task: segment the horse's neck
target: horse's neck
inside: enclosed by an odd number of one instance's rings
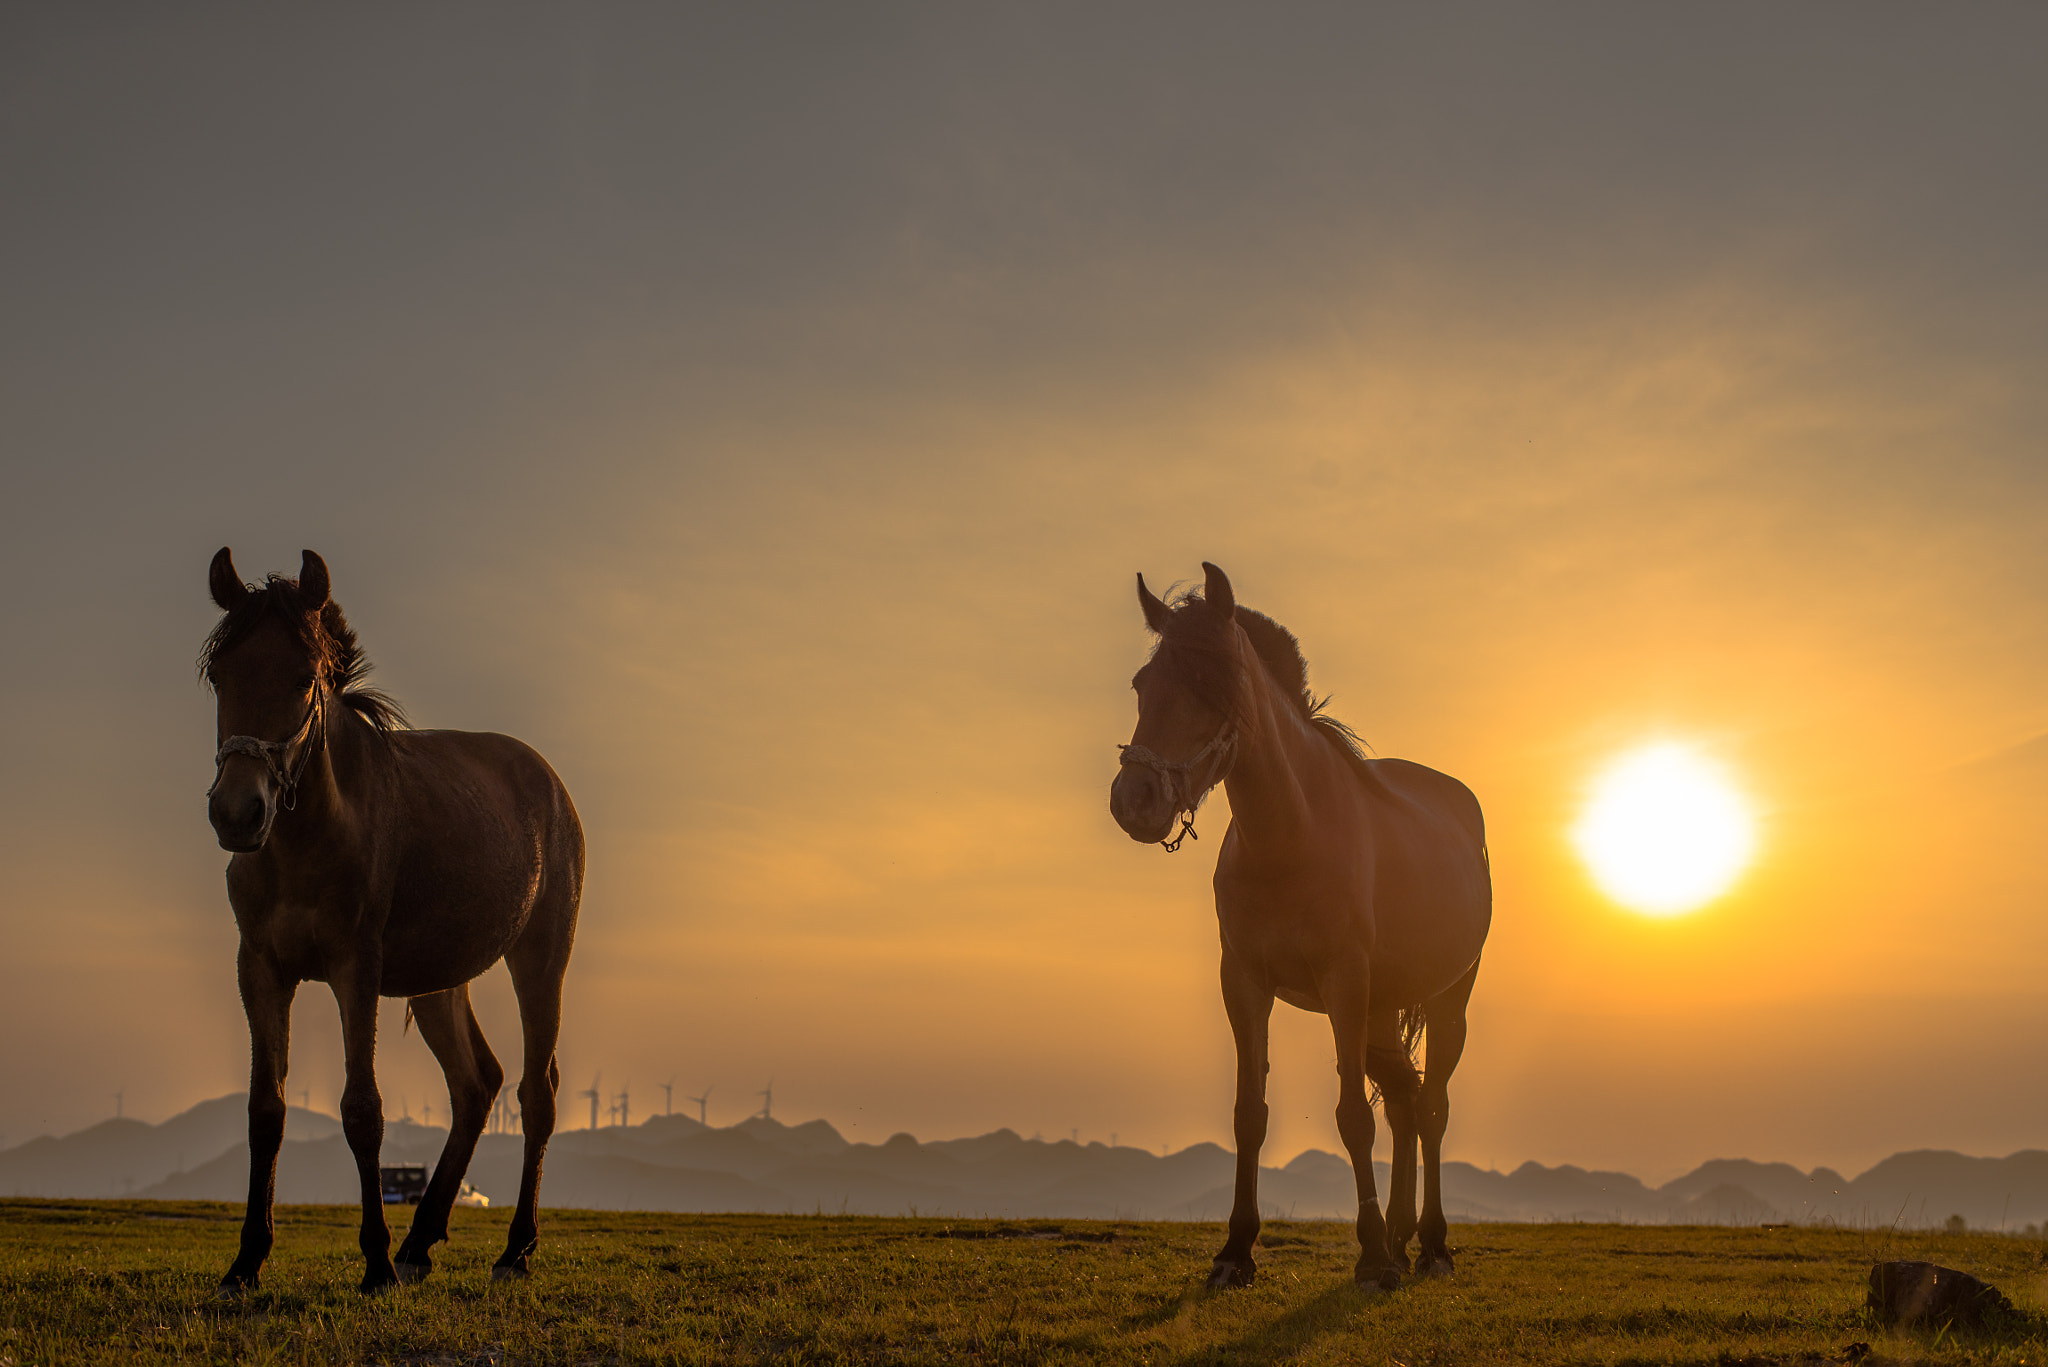
[[[1287,845],[1307,832],[1314,818],[1311,793],[1318,786],[1319,769],[1338,760],[1262,666],[1254,660],[1249,667],[1252,706],[1240,732],[1237,757],[1225,782],[1238,839],[1254,845]]]
[[[322,827],[336,818],[344,807],[363,801],[372,780],[377,754],[370,735],[370,724],[335,698],[328,699],[323,741],[300,777],[295,809],[279,814],[277,833],[289,841],[293,836],[319,838]]]

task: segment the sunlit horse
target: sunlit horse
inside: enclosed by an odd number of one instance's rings
[[[1109,798],[1115,820],[1134,840],[1179,846],[1204,795],[1221,781],[1233,816],[1222,843],[1213,883],[1222,943],[1222,993],[1237,1049],[1235,1193],[1226,1243],[1213,1264],[1210,1287],[1249,1285],[1256,1272],[1258,1155],[1267,1129],[1268,1022],[1275,998],[1331,1017],[1341,1086],[1336,1118],[1357,1178],[1358,1284],[1379,1291],[1397,1287],[1417,1225],[1414,1188],[1418,1137],[1425,1174],[1418,1273],[1447,1276],[1452,1269],[1440,1189],[1441,1146],[1448,1114],[1447,1083],[1465,1048],[1467,1007],[1491,917],[1491,888],[1480,807],[1470,791],[1451,777],[1406,761],[1363,757],[1347,727],[1323,714],[1307,689],[1306,666],[1293,635],[1269,618],[1237,605],[1226,575],[1205,562],[1206,586],[1170,607],[1138,581],[1139,603],[1160,645],[1134,679],[1140,716]],[[1382,1096],[1394,1142],[1389,1221],[1380,1213],[1371,1162],[1374,1122],[1368,1079]],[[1426,1020],[1427,1066],[1418,1079],[1410,1050]]]
[[[408,730],[395,703],[363,682],[369,666],[330,591],[328,567],[309,549],[297,581],[273,574],[262,586],[245,586],[224,547],[210,564],[210,595],[226,614],[205,642],[199,667],[217,697],[217,770],[207,809],[221,847],[234,852],[226,882],[240,933],[238,978],[252,1037],[249,1199],[239,1252],[222,1281],[223,1291],[254,1287],[273,1242],[274,1175],[283,1135],[290,1007],[301,981],[326,981],[339,1007],[346,1056],[341,1120],[360,1178],[365,1292],[424,1277],[504,1075],[471,1009],[467,983],[504,958],[519,1002],[525,1046],[521,1101],[524,1150],[519,1197],[493,1278],[524,1277],[537,1239],[536,1202],[543,1152],[555,1126],[561,991],[577,919],[584,864],[582,827],[564,786],[540,755],[516,740],[497,734]],[[451,1132],[394,1265],[378,1173],[384,1114],[373,1071],[378,996],[403,997],[446,1075],[451,1094]]]

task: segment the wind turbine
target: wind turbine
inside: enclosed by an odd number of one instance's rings
[[[764,1100],[764,1105],[759,1116],[766,1121],[772,1119],[772,1078],[767,1086],[760,1094]]]
[[[672,1114],[672,1099],[673,1077],[661,1085],[665,1097],[664,1110],[664,1119]]]
[[[601,1080],[601,1073],[593,1074],[593,1082],[590,1088],[576,1094],[588,1098],[590,1102],[590,1123],[589,1127],[593,1132],[598,1128],[597,1121],[597,1110],[600,1097],[599,1084]]]
[[[627,1083],[616,1098],[617,1108],[618,1125],[623,1128],[630,1126],[630,1083]]]
[[[123,1100],[124,1094],[124,1090],[117,1090],[113,1095],[116,1102],[116,1119],[122,1118]]]
[[[700,1110],[700,1126],[709,1127],[706,1118],[706,1104],[715,1087],[707,1087],[706,1093],[700,1096],[692,1097],[686,1097],[686,1099],[698,1103]]]

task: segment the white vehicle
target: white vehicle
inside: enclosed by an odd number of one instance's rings
[[[465,1181],[461,1184],[453,1205],[480,1208],[486,1208],[490,1205],[488,1197],[474,1188],[469,1182]]]

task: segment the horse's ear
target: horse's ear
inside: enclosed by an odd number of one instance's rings
[[[329,599],[331,588],[328,569],[321,557],[311,550],[302,550],[302,565],[298,581],[298,586],[302,602],[306,610],[316,612],[325,606]]]
[[[1234,622],[1235,604],[1234,592],[1227,577],[1216,565],[1204,561],[1202,567],[1206,576],[1204,598],[1211,611],[1226,623]]]
[[[212,559],[209,570],[209,588],[212,599],[224,611],[231,611],[245,600],[249,591],[233,565],[230,548],[223,546]]]
[[[1137,576],[1137,592],[1147,626],[1156,634],[1162,632],[1170,616],[1170,608],[1147,588],[1141,572]]]

